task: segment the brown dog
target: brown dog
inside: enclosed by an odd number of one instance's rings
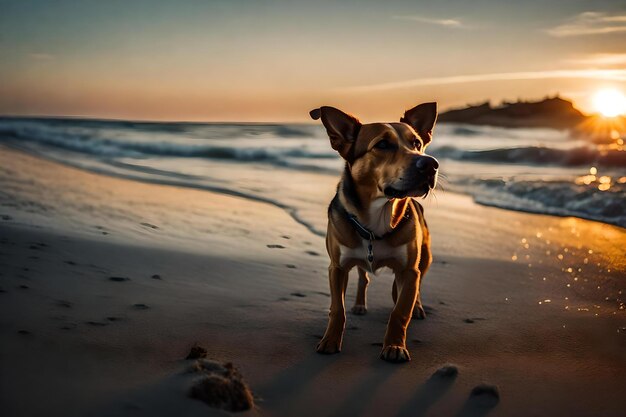
[[[327,131],[332,146],[346,161],[344,172],[337,188],[337,192],[328,209],[328,224],[326,244],[330,259],[329,274],[331,301],[328,326],[322,339],[317,346],[317,352],[331,354],[341,350],[345,321],[345,294],[349,272],[354,266],[358,267],[359,279],[356,302],[351,311],[355,314],[366,314],[366,291],[369,280],[366,271],[373,272],[382,267],[390,267],[395,275],[392,294],[395,305],[390,316],[380,358],[394,362],[410,361],[410,356],[406,346],[406,331],[411,317],[424,318],[425,314],[420,300],[420,283],[432,260],[429,234],[421,205],[410,198],[425,196],[436,186],[438,163],[436,159],[423,153],[430,141],[437,114],[437,103],[425,103],[405,112],[399,123],[382,123],[362,124],[355,118],[335,108],[324,106],[309,113],[314,120],[321,119]]]

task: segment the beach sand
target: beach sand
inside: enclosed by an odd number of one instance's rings
[[[342,353],[328,357],[316,354],[314,348],[325,329],[329,300],[324,241],[275,206],[209,192],[136,182],[88,173],[0,146],[0,416],[201,416],[225,414],[187,396],[196,375],[187,371],[193,361],[184,359],[194,343],[206,348],[210,359],[235,364],[255,396],[256,408],[239,415],[290,416],[622,416],[626,411],[626,312],[622,302],[626,288],[626,230],[592,221],[527,214],[476,205],[468,196],[447,193],[426,204],[435,261],[424,282],[422,296],[429,317],[411,323],[407,336],[412,362],[399,365],[382,362],[378,357],[391,305],[391,273],[383,272],[371,280],[368,315],[348,317]],[[486,395],[470,396],[473,388],[484,383],[498,387],[499,402]],[[459,375],[432,375],[447,363],[456,366]],[[347,298],[348,307],[354,300],[357,279],[352,275]]]

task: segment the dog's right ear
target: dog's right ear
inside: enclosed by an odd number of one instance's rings
[[[358,119],[341,111],[333,107],[325,106],[313,110],[309,113],[313,120],[317,120],[321,118],[322,122],[326,129],[329,137],[332,148],[336,150],[344,159],[348,159],[350,149],[357,137],[361,124]]]

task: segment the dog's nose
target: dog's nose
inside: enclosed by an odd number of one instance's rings
[[[434,174],[438,168],[439,164],[437,160],[430,156],[420,156],[415,163],[417,170],[421,172],[426,173]]]

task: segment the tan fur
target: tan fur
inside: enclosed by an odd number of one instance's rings
[[[407,189],[407,197],[388,198],[385,194],[387,187],[411,187],[411,182],[405,176],[414,175],[416,160],[426,158],[435,168],[435,176],[428,181],[436,182],[436,166],[432,158],[423,154],[424,148],[430,141],[436,117],[436,104],[428,103],[407,111],[403,118],[408,123],[377,123],[361,125],[357,119],[333,108],[323,107],[310,112],[313,118],[321,118],[328,132],[333,148],[337,149],[347,162],[347,168],[338,186],[336,200],[330,205],[326,241],[326,246],[330,258],[329,279],[331,294],[331,304],[327,329],[316,350],[321,353],[335,353],[341,351],[345,322],[345,295],[349,271],[356,266],[360,272],[356,302],[351,311],[355,314],[366,314],[366,292],[370,277],[365,271],[371,270],[366,258],[368,240],[363,240],[345,214],[345,210],[356,216],[360,223],[383,239],[373,241],[374,255],[371,272],[383,267],[389,267],[395,275],[392,292],[395,305],[390,316],[380,358],[395,362],[409,361],[410,356],[406,346],[406,332],[411,316],[425,318],[420,296],[420,282],[431,262],[430,237],[421,206],[411,198],[411,190]],[[389,148],[379,149],[382,139]],[[413,148],[417,142],[419,149]]]

